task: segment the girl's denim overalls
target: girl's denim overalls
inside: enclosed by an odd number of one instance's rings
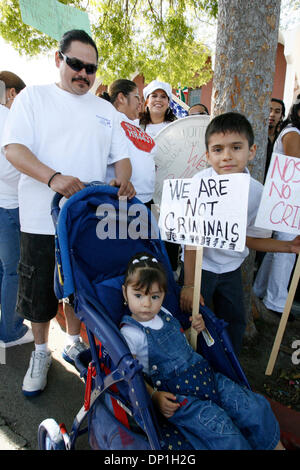
[[[268,403],[261,395],[256,394],[241,386],[219,373],[214,373],[206,359],[194,351],[187,341],[179,322],[172,316],[160,311],[159,315],[163,321],[163,327],[159,330],[145,327],[128,315],[122,317],[122,323],[135,325],[144,331],[147,336],[150,374],[148,378],[156,389],[173,392],[181,406],[169,420],[174,423],[191,443],[195,449],[274,449],[280,438],[279,427]]]

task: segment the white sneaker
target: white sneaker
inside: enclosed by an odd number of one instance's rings
[[[47,382],[47,374],[51,364],[52,360],[50,351],[49,353],[33,351],[31,357],[28,369],[24,378],[23,383],[22,390],[24,395],[29,396],[35,396],[42,392],[46,386]]]
[[[66,361],[73,365],[75,365],[75,359],[78,355],[80,353],[86,350],[87,348],[84,343],[80,340],[79,340],[74,343],[65,347],[63,351],[62,356]]]
[[[34,337],[31,329],[29,327],[27,331],[21,338],[20,338],[14,341],[3,343],[5,348],[7,348],[11,347],[28,343],[34,341]]]

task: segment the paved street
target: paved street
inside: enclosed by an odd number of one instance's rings
[[[74,418],[83,404],[84,384],[75,369],[61,358],[61,352],[63,348],[64,334],[55,319],[51,324],[49,345],[53,353],[52,365],[48,375],[48,385],[40,396],[33,398],[26,398],[22,393],[21,388],[24,375],[27,369],[31,352],[33,348],[33,343],[6,349],[6,365],[0,364],[0,450],[37,450],[37,432],[40,422],[47,418],[53,418],[59,423],[64,422],[69,432]],[[89,449],[87,436],[78,437],[76,449]]]

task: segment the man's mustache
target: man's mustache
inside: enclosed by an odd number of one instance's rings
[[[74,77],[73,79],[72,77],[72,82],[77,81],[84,81],[87,85],[91,85],[90,84],[89,80],[84,77]]]

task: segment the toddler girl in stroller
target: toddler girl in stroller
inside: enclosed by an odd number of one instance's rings
[[[279,426],[266,399],[229,379],[222,374],[214,372],[207,361],[189,345],[178,321],[162,305],[167,288],[167,279],[162,264],[154,257],[144,252],[134,256],[129,263],[125,277],[123,288],[123,294],[128,306],[128,313],[122,318],[121,331],[133,356],[143,365],[147,389],[157,410],[178,428],[195,449],[249,450],[253,449],[284,450],[280,440]],[[205,329],[203,318],[199,314],[192,322],[192,326],[199,333]]]

